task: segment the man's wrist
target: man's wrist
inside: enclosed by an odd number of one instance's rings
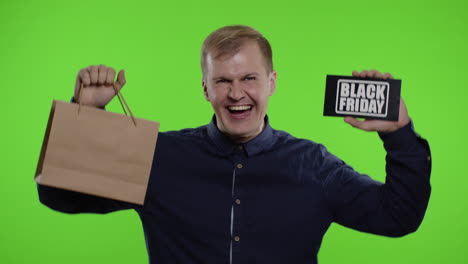
[[[415,132],[412,120],[410,120],[406,125],[394,131],[390,132],[379,132],[378,134],[384,143],[385,150],[403,150],[411,148],[414,144],[418,144],[418,140],[421,138],[420,135]]]

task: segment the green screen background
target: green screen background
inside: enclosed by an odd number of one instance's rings
[[[260,30],[272,43],[274,54],[274,64],[278,74],[278,90],[271,98],[268,112],[274,128],[288,131],[297,137],[306,138],[325,144],[329,150],[361,172],[384,181],[384,152],[378,135],[353,129],[339,118],[322,116],[325,79],[326,74],[350,75],[352,70],[375,69],[391,73],[402,81],[402,94],[418,132],[430,142],[433,157],[432,196],[424,222],[416,233],[396,239],[361,233],[333,224],[324,239],[319,256],[320,263],[467,263],[468,224],[467,201],[467,144],[462,135],[466,133],[467,63],[467,1],[281,1],[119,1],[7,1],[0,1],[0,78],[2,115],[1,126],[1,163],[0,263],[147,263],[147,256],[142,228],[136,212],[125,211],[104,215],[68,215],[52,211],[39,203],[33,179],[51,105],[53,99],[68,100],[72,97],[75,77],[79,69],[94,64],[103,64],[126,70],[128,83],[122,91],[136,116],[161,122],[161,131],[200,126],[209,122],[212,112],[210,105],[203,99],[199,63],[199,49],[204,38],[215,29],[228,24],[248,24]],[[116,100],[107,108],[111,111],[122,112]]]

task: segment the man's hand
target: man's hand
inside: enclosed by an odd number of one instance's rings
[[[402,98],[400,96],[399,121],[371,120],[365,120],[361,121],[353,117],[345,117],[344,121],[354,127],[367,131],[388,132],[392,132],[408,124],[410,120],[408,114],[406,106]],[[365,70],[361,72],[355,71],[354,70],[352,74],[354,77],[369,78],[392,79],[394,77],[389,73],[383,74],[376,70],[369,71]]]
[[[74,93],[74,97],[76,101],[81,103],[84,105],[88,105],[96,107],[102,107],[109,103],[115,95],[114,85],[119,90],[126,84],[124,71],[122,70],[118,73],[117,80],[114,82],[116,72],[113,68],[102,65],[97,66],[91,66],[81,69],[77,75]],[[83,85],[83,90],[80,97],[80,89],[82,83]]]

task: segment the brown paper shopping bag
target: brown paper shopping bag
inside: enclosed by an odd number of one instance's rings
[[[35,179],[37,183],[50,186],[138,204],[143,204],[153,159],[159,127],[159,123],[133,117],[120,92],[118,96],[126,114],[123,100],[131,116],[109,112],[101,109],[54,100],[53,102],[37,169]]]

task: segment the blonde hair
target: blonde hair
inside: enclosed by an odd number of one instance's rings
[[[204,76],[205,74],[207,54],[211,52],[214,58],[218,58],[225,55],[235,55],[246,41],[256,41],[264,58],[265,66],[268,73],[269,73],[273,70],[272,53],[271,47],[267,39],[258,31],[251,27],[243,25],[233,25],[220,28],[210,34],[205,40],[202,46],[201,55],[201,67]]]

